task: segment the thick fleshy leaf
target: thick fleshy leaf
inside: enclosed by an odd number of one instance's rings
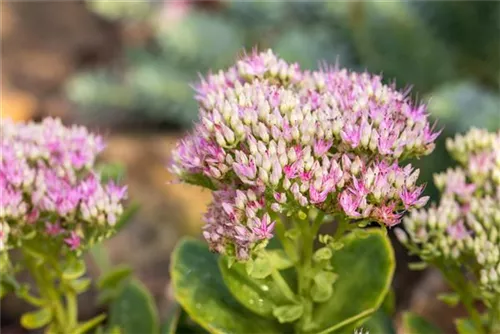
[[[165,321],[161,328],[160,333],[163,334],[204,334],[209,333],[195,322],[189,316],[186,312],[178,303],[174,303],[175,307],[172,308],[172,312],[168,313]]]
[[[267,250],[266,252],[269,258],[272,267],[278,270],[282,270],[287,269],[293,267],[293,261],[290,259],[288,257],[283,249],[274,249],[272,250]],[[275,239],[279,239],[277,238],[272,238]]]
[[[280,323],[286,323],[293,322],[299,319],[303,314],[304,310],[304,306],[301,304],[289,304],[291,305],[286,305],[278,307],[276,307],[273,311],[273,315],[277,318]]]
[[[91,283],[91,279],[87,278],[80,278],[82,279],[78,279],[70,281],[68,283],[71,288],[76,294],[80,294],[84,292],[89,288]]]
[[[75,334],[82,334],[87,333],[92,329],[99,325],[100,324],[106,319],[106,315],[105,314],[101,314],[79,325],[74,329],[72,333]],[[109,330],[105,333],[110,334],[116,333],[111,330]]]
[[[472,322],[468,319],[457,319],[455,322],[455,324],[458,334],[472,334],[476,333],[476,330]]]
[[[445,303],[451,307],[453,307],[457,306],[460,301],[460,296],[456,293],[453,292],[449,293],[443,293],[438,295],[437,298],[439,300]]]
[[[23,314],[20,321],[22,326],[27,329],[37,329],[47,325],[51,320],[53,314],[49,308],[41,308],[39,310]]]
[[[74,280],[80,277],[85,274],[86,268],[85,261],[81,259],[73,258],[64,269],[62,275],[63,279],[68,280]]]
[[[123,289],[116,299],[110,304],[109,327],[118,326],[121,330],[122,334],[149,333],[154,334],[159,332],[158,316],[153,298],[143,284],[136,280],[131,280]]]
[[[130,277],[132,270],[129,266],[118,266],[107,272],[102,275],[97,282],[97,287],[100,289],[114,289]]]
[[[199,323],[202,327],[212,333],[283,333],[284,331],[276,322],[251,313],[237,302],[225,285],[217,263],[217,256],[209,251],[207,246],[202,242],[191,239],[184,239],[178,245],[172,256],[171,273],[174,294],[177,300],[183,307],[192,319]]]
[[[403,321],[403,333],[415,333],[436,334],[441,334],[442,332],[437,327],[430,323],[425,319],[411,312],[407,312],[403,314],[402,323]]]
[[[395,329],[391,319],[388,314],[381,309],[376,312],[359,327],[371,333],[378,334],[396,334],[396,329]],[[407,334],[420,334],[418,333],[412,333],[408,332]]]
[[[340,240],[345,246],[334,253],[331,262],[338,277],[335,283],[333,293],[330,299],[324,303],[317,304],[313,313],[313,322],[317,327],[308,329],[316,332],[327,333],[335,331],[358,322],[377,310],[382,303],[389,289],[395,269],[394,253],[389,240],[381,229],[367,229],[365,237],[359,239],[353,234],[349,234]]]
[[[182,311],[182,309],[179,304],[175,303],[170,307],[166,319],[162,325],[161,326],[160,333],[163,334],[175,334],[177,329]]]
[[[228,261],[227,257],[221,256],[219,259],[219,268],[225,284],[235,298],[244,306],[253,312],[259,315],[272,318],[273,310],[276,307],[287,302],[276,285],[271,277],[267,277],[264,279],[257,279],[248,275],[244,264],[238,263],[233,264],[229,269],[228,265]]]
[[[461,318],[455,320],[455,326],[457,330],[458,334],[473,334],[477,333],[477,330],[474,324],[471,320],[470,318]],[[488,317],[488,313],[483,313],[485,314],[481,315],[481,320],[483,327],[487,327],[489,324]],[[494,327],[490,329],[491,333],[499,333],[498,329]]]
[[[392,315],[395,313],[396,309],[396,297],[394,289],[391,288],[387,294],[382,304],[381,309],[384,313],[388,315]]]

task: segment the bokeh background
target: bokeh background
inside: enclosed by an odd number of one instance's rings
[[[286,60],[299,62],[303,67],[316,68],[320,62],[336,63],[355,70],[382,73],[388,82],[394,82],[401,88],[412,86],[414,98],[428,102],[431,115],[444,130],[434,154],[414,163],[421,167],[427,193],[435,197],[431,174],[449,167],[451,162],[444,149],[444,139],[473,126],[500,130],[500,1],[417,1],[365,2],[349,1],[313,2],[247,1],[132,1],[90,0],[86,1],[5,1],[1,2],[2,116],[21,121],[42,119],[47,116],[61,117],[65,123],[85,124],[106,137],[108,144],[103,159],[121,169],[123,181],[129,184],[131,200],[141,207],[127,228],[106,244],[113,263],[128,263],[152,292],[162,315],[172,301],[168,293],[170,252],[179,238],[186,234],[199,235],[202,214],[211,194],[194,187],[166,184],[173,179],[165,169],[170,151],[179,137],[192,126],[198,116],[191,86],[201,74],[227,67],[246,50],[271,48]],[[435,299],[436,293],[446,288],[435,271],[412,272],[405,268],[410,259],[397,244],[398,268],[394,283],[397,310],[411,309],[430,318],[451,334],[453,318],[461,313],[461,309],[450,309]],[[2,303],[2,332],[23,333],[15,324],[25,305],[8,300]],[[91,296],[81,304],[86,315],[96,312]]]

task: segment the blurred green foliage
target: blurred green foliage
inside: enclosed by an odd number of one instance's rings
[[[191,86],[200,74],[230,66],[238,55],[255,47],[261,49],[272,48],[285,59],[298,62],[305,67],[315,68],[321,60],[330,63],[338,62],[341,66],[383,74],[389,82],[395,81],[399,87],[414,86],[415,97],[430,101],[430,110],[449,134],[474,126],[487,127],[491,130],[500,128],[500,100],[498,91],[500,80],[500,2],[464,1],[442,2],[421,1],[369,2],[262,2],[258,1],[210,2],[118,2],[102,0],[90,0],[89,7],[97,13],[126,27],[139,24],[148,28],[151,34],[141,43],[126,43],[122,59],[111,65],[81,73],[68,83],[68,95],[84,112],[84,117],[98,117],[100,122],[140,121],[155,124],[166,124],[184,128],[189,127],[198,115]]]

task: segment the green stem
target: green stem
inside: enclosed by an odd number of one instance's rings
[[[489,313],[488,333],[496,333],[500,332],[500,296],[498,296],[492,306]]]
[[[313,243],[314,240],[311,232],[311,228],[307,219],[298,222],[302,231],[301,235],[302,239],[302,255],[300,263],[299,291],[299,294],[303,296],[306,300],[309,296],[307,294],[309,290],[308,288],[310,279],[309,274],[312,263]]]
[[[279,272],[278,270],[274,269],[271,274],[272,277],[274,281],[285,297],[291,301],[292,302],[297,302],[297,299],[294,293],[291,289],[286,281]]]
[[[340,239],[348,228],[349,226],[349,222],[347,218],[347,217],[344,216],[339,219],[337,228],[334,235],[334,240],[336,240]]]
[[[41,270],[39,270],[39,274],[42,278],[41,284],[39,287],[41,291],[45,291],[48,300],[54,311],[58,325],[57,327],[63,330],[66,328],[66,324],[67,318],[65,310],[62,301],[62,299],[56,288],[55,283],[51,276],[50,270],[46,266],[42,265],[37,267]]]
[[[51,254],[55,254],[49,250],[45,249],[37,254],[32,251],[23,251],[24,261],[29,272],[34,277],[40,298],[36,299],[30,298],[32,302],[41,303],[51,308],[54,316],[51,328],[58,333],[71,333],[78,325],[78,320],[77,297],[69,284],[61,283],[63,280],[57,257]],[[63,295],[65,298],[66,303],[63,303]]]
[[[304,304],[304,314],[301,320],[296,324],[296,332],[302,332],[307,323],[311,322],[313,303],[310,296],[311,280],[312,278],[310,274],[312,269],[312,257],[314,249],[314,241],[321,225],[324,221],[325,213],[319,210],[311,226],[308,219],[301,220],[297,222],[302,232],[301,235],[302,246],[301,257],[297,270],[299,275],[298,279],[299,285],[299,293]]]
[[[281,216],[280,217],[276,216],[275,232],[283,247],[285,252],[290,259],[295,263],[298,259],[298,255],[296,250],[291,240],[286,237],[285,234],[286,233],[285,226],[284,222],[285,218]]]
[[[67,291],[66,294],[66,302],[68,319],[67,320],[68,324],[67,325],[69,329],[73,329],[78,323],[78,309],[77,298],[76,294],[72,291]]]
[[[322,224],[324,220],[325,214],[323,211],[318,211],[317,215],[314,220],[311,230],[311,233],[313,237],[314,239],[319,231],[319,229]]]

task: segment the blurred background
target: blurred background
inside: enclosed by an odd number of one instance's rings
[[[303,67],[316,68],[321,60],[357,70],[382,73],[388,82],[394,82],[402,88],[412,85],[415,99],[427,101],[432,116],[444,130],[434,154],[414,163],[421,167],[428,194],[435,197],[431,174],[452,164],[444,149],[444,139],[473,126],[500,130],[500,2],[462,1],[325,2],[179,1],[119,1],[91,0],[86,1],[51,2],[5,1],[1,3],[2,82],[1,93],[2,116],[18,120],[39,120],[47,116],[61,117],[65,123],[85,124],[106,137],[108,145],[103,158],[106,162],[118,163],[123,170],[123,181],[129,184],[131,199],[139,204],[140,209],[126,229],[106,244],[113,263],[129,263],[154,295],[161,312],[167,308],[171,300],[167,292],[169,255],[177,240],[185,234],[199,235],[202,214],[210,198],[210,193],[193,187],[167,184],[172,179],[165,167],[176,140],[191,127],[198,114],[191,86],[200,74],[225,68],[246,50],[271,48],[286,60],[299,62]],[[405,264],[411,260],[403,249],[395,244],[399,266],[394,283],[397,310],[411,309],[431,319],[448,333],[453,332],[452,319],[463,312],[459,309],[451,309],[435,299],[437,292],[445,289],[439,275],[432,271],[410,272]],[[13,333],[22,333],[14,325],[24,306],[8,299],[2,306],[2,326]],[[91,302],[83,302],[84,313],[95,313]]]

